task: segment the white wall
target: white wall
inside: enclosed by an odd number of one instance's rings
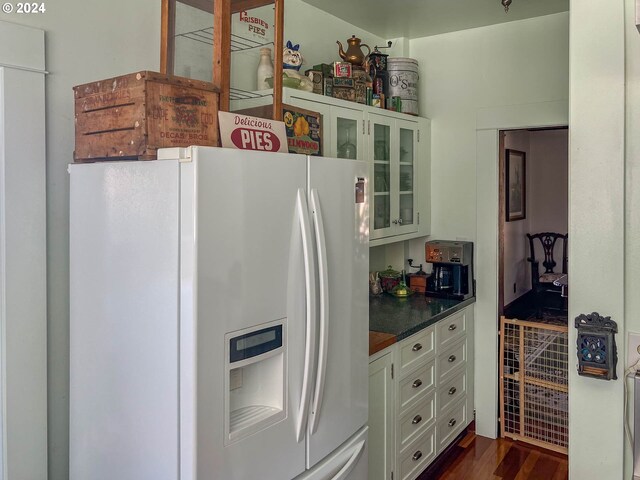
[[[505,132],[504,145],[505,149],[511,149],[524,152],[526,156],[526,215],[525,219],[504,223],[504,278],[503,282],[504,304],[507,305],[527,292],[531,287],[529,263],[525,260],[529,255],[528,241],[525,235],[531,232],[530,224],[532,217],[530,207],[534,193],[531,187],[531,179],[532,159],[530,153],[530,132],[526,130],[514,130]]]
[[[47,478],[47,324],[46,273],[45,130],[45,64],[44,31],[0,21],[0,137],[0,408],[0,479],[32,479]]]
[[[568,232],[568,130],[547,130],[530,132],[530,169],[528,173],[530,181],[529,188],[532,195],[529,199],[530,226],[531,232],[542,232],[546,231],[564,233]]]
[[[421,68],[420,85],[420,113],[432,119],[432,176],[438,180],[432,183],[432,233],[433,237],[452,238],[462,236],[474,239],[476,230],[475,206],[476,190],[476,114],[479,109],[491,107],[563,100],[568,99],[568,13],[553,15],[411,40],[411,56],[417,59]]]
[[[624,24],[625,74],[624,78],[626,85],[624,140],[625,153],[624,172],[624,229],[617,227],[618,232],[624,231],[624,267],[610,267],[618,277],[624,270],[623,324],[617,319],[622,331],[617,337],[619,364],[626,364],[627,332],[640,332],[640,297],[637,293],[640,288],[640,250],[637,240],[640,235],[640,191],[637,187],[640,173],[640,140],[637,135],[640,124],[640,35],[635,25],[635,0],[624,0]],[[621,441],[622,429],[620,422],[620,413],[623,409],[619,388],[609,389],[605,401],[614,415],[607,415],[607,426],[601,437],[606,442],[615,441],[615,449]],[[605,121],[592,129],[584,129],[585,136],[596,131],[601,135],[617,135],[621,132],[617,124]],[[629,444],[624,441],[624,478],[632,478],[632,453]],[[622,31],[615,22],[607,21],[604,32],[609,35]],[[575,462],[589,462],[589,451],[582,452],[576,447]],[[594,82],[590,87],[600,92],[606,92],[599,84]],[[619,449],[613,459],[616,469],[620,462]],[[576,139],[572,139],[572,147],[584,148],[584,142],[575,145]],[[588,387],[581,386],[579,391],[588,394]],[[600,191],[606,187],[600,183],[595,190]],[[629,399],[633,397],[633,388],[630,388]],[[617,44],[617,51],[621,52],[621,47]],[[608,157],[603,151],[602,158]],[[602,228],[609,228],[608,224],[603,227],[598,221]],[[577,470],[575,478],[580,478]],[[631,414],[630,422],[634,422]],[[601,68],[601,72],[608,71]],[[629,380],[628,385],[633,385]],[[616,84],[620,81],[616,78]]]
[[[604,2],[600,0],[575,0],[570,5],[570,144],[569,236],[571,240],[569,318],[573,318],[582,313],[598,312],[615,320],[621,332],[625,332],[625,293],[637,296],[637,292],[626,290],[623,273],[630,270],[624,254],[627,249],[637,250],[638,241],[625,242],[625,102],[634,108],[633,99],[625,98],[625,33],[624,2]],[[571,480],[594,478],[623,479],[624,436],[623,431],[623,384],[621,380],[608,382],[576,375],[575,357],[569,357],[569,475]],[[617,369],[618,379],[623,375],[624,334],[617,337],[620,346]],[[576,328],[569,328],[569,346],[576,344]],[[614,255],[602,255],[603,248]],[[630,135],[637,135],[632,129]]]
[[[338,53],[338,40],[342,43],[345,51],[348,47],[346,40],[355,35],[372,48],[376,45],[386,45],[386,40],[371,33],[363,30],[299,0],[285,0],[285,34],[284,41],[291,40],[294,44],[298,43],[305,58],[305,62],[301,70],[305,70],[321,62],[326,63],[341,60]]]
[[[72,87],[79,84],[145,69],[158,71],[160,51],[160,0],[113,0],[106,2],[71,0],[57,0],[46,4],[47,12],[43,14],[20,15],[16,14],[3,15],[3,20],[43,28],[46,33],[46,51],[48,76],[46,82],[47,108],[47,183],[48,263],[48,366],[49,480],[68,480],[69,357],[68,248],[68,204],[69,188],[67,166],[73,160],[74,138],[74,116]],[[309,63],[334,60],[338,57],[335,40],[345,40],[352,34],[358,34],[365,42],[382,43],[380,39],[297,0],[286,0],[286,18],[285,37],[302,43]]]
[[[72,86],[91,81],[145,69],[157,70],[159,66],[160,36],[160,2],[155,0],[113,0],[109,2],[84,2],[77,0],[58,0],[46,3],[47,12],[43,14],[19,15],[4,15],[7,21],[35,26],[45,30],[47,76],[46,81],[47,113],[47,189],[48,263],[48,394],[49,480],[63,480],[68,478],[69,352],[68,262],[68,183],[67,164],[72,162],[74,146],[74,107]]]
[[[432,119],[432,236],[443,238],[465,237],[475,241],[482,236],[483,244],[476,243],[476,271],[478,302],[476,306],[476,386],[477,432],[486,436],[496,436],[497,381],[495,371],[485,365],[497,365],[497,205],[497,132],[485,136],[482,145],[477,144],[477,128],[518,128],[548,124],[548,119],[566,122],[566,104],[569,84],[568,65],[568,13],[548,16],[413,40],[411,44],[411,56],[419,60],[422,74],[420,80],[421,112]],[[495,153],[485,158],[477,157],[477,147]],[[477,185],[490,186],[482,190],[482,197],[477,196]],[[519,123],[521,110],[525,112],[527,123]]]
[[[625,262],[624,277],[624,303],[626,331],[617,337],[619,353],[619,358],[626,359],[626,355],[619,352],[626,352],[626,332],[640,332],[640,295],[636,292],[640,291],[640,248],[637,240],[640,236],[640,190],[638,186],[640,171],[640,139],[637,134],[640,128],[640,35],[635,26],[635,0],[625,0],[626,63],[626,138],[625,145],[626,149],[625,172],[625,243],[624,258]],[[629,445],[625,442],[625,478],[631,478],[632,466],[632,454]],[[632,398],[633,387],[628,395]],[[629,381],[630,387],[633,382]]]
[[[420,115],[432,118],[432,179],[431,188],[432,216],[431,239],[476,240],[476,112],[492,107],[564,100],[568,99],[568,12],[548,16],[410,40],[408,56],[418,60],[420,71]],[[372,261],[379,257],[391,258],[398,269],[409,255],[419,263],[424,261],[424,242],[428,239],[424,237],[406,242],[404,260],[396,247],[377,247],[372,250]]]

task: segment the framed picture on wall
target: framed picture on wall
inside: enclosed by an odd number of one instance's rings
[[[506,188],[505,197],[506,222],[521,220],[526,218],[526,156],[525,152],[510,149],[506,149],[505,154],[505,184]]]

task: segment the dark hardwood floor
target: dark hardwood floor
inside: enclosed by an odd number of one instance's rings
[[[568,462],[566,456],[522,443],[500,438],[495,440],[475,435],[474,430],[470,432],[459,441],[445,461],[425,471],[417,480],[568,480]]]
[[[537,305],[536,299],[531,290],[508,305],[504,309],[504,314],[505,318],[537,321],[536,315]],[[562,319],[566,322],[567,315],[566,304],[566,300],[562,299],[558,294],[553,293],[541,294],[543,305],[550,308],[543,308],[543,319]]]
[[[475,435],[473,422],[467,434],[461,438],[431,466],[419,476],[417,480],[568,480],[568,456],[523,443],[501,438],[495,440]],[[534,296],[530,293],[519,298],[505,309],[505,317],[562,324],[567,322],[567,312],[554,308],[543,309],[543,320],[535,319],[536,307]],[[553,297],[551,304],[559,300]]]

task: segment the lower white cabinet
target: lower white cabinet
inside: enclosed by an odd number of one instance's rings
[[[435,391],[426,396],[422,401],[411,408],[405,413],[399,417],[396,423],[397,427],[397,451],[407,451],[414,442],[421,436],[423,432],[431,428],[435,422]]]
[[[437,425],[437,443],[438,453],[442,452],[461,431],[469,424],[467,412],[467,405],[465,401],[461,400],[449,411],[444,412],[439,417]]]
[[[411,448],[405,449],[405,451],[398,456],[398,478],[402,480],[408,480],[415,479],[435,458],[437,454],[436,449],[435,428],[430,428],[410,445]],[[390,478],[396,478],[395,476]]]
[[[413,480],[433,462],[469,424],[473,418],[473,306],[469,306],[449,316],[371,357],[369,372],[369,427],[369,480]]]
[[[369,471],[368,480],[390,480],[393,473],[394,439],[393,433],[394,421],[394,398],[395,394],[392,369],[393,365],[393,352],[386,348],[384,355],[373,357],[377,358],[369,363],[369,453]]]

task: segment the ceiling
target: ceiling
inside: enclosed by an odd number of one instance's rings
[[[569,10],[569,0],[513,0],[508,13],[505,12],[500,0],[303,0],[303,1],[383,38],[396,38],[401,37],[416,38],[529,18],[563,12]]]

